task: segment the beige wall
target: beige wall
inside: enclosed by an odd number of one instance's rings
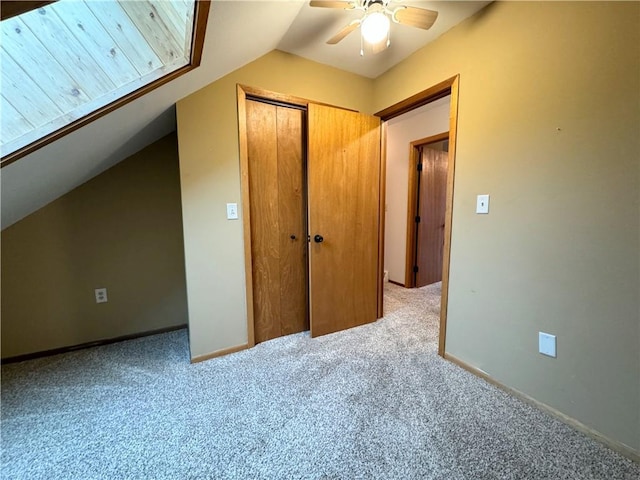
[[[247,343],[246,312],[242,220],[227,220],[225,203],[233,202],[241,204],[236,87],[238,83],[371,113],[372,80],[329,67],[278,51],[273,51],[178,102],[177,108],[186,269],[189,311],[190,343],[192,358]]]
[[[199,356],[247,342],[241,221],[225,220],[225,202],[240,202],[240,191],[235,86],[238,82],[370,112],[377,111],[456,74],[460,74],[459,125],[455,189],[447,351],[501,381],[557,409],[605,435],[638,450],[640,446],[640,305],[639,144],[640,31],[637,27],[640,3],[509,2],[492,4],[373,82],[276,51],[267,55],[178,103],[182,193],[192,356]],[[550,359],[537,353],[538,330],[558,335],[558,359]],[[476,194],[491,193],[491,214],[483,216],[473,214]]]
[[[460,74],[459,116],[446,351],[504,383],[555,408],[611,438],[640,450],[640,204],[640,109],[640,3],[605,3],[507,2],[492,5],[421,50],[374,82],[376,111],[456,74]],[[558,359],[547,358],[537,353],[537,331],[557,334]],[[491,194],[491,214],[474,215],[475,195],[483,193]]]
[[[3,358],[185,324],[187,319],[180,195],[176,135],[172,133],[10,227],[2,231],[2,295],[1,304],[2,324],[1,337]],[[108,288],[108,304],[95,304],[94,288]]]
[[[406,239],[408,200],[408,189],[410,146],[411,142],[445,132],[449,131],[450,103],[450,96],[443,98],[395,118],[387,122],[386,216],[385,221],[385,268],[389,273],[389,280],[405,284],[406,256]]]

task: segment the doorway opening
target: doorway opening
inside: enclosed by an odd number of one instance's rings
[[[388,124],[390,120],[450,95],[449,112],[448,145],[446,174],[445,203],[442,257],[442,281],[438,354],[443,357],[445,352],[449,281],[453,199],[455,164],[457,127],[458,94],[459,74],[380,111],[375,114],[383,120],[382,129],[383,146],[387,143]],[[387,162],[386,148],[382,149],[384,166]]]

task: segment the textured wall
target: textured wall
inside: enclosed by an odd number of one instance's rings
[[[2,304],[2,358],[185,324],[187,317],[181,207],[176,134],[170,134],[15,224],[2,231]],[[108,303],[95,304],[94,288],[108,288]]]
[[[446,350],[502,382],[557,409],[608,436],[636,449],[640,449],[640,181],[640,48],[640,3],[509,2],[494,3],[374,81],[376,111],[456,74],[460,74],[459,121],[455,183],[448,324]],[[537,353],[537,331],[544,331],[557,335],[558,359],[547,358]],[[492,194],[490,215],[474,215],[475,196],[482,193]]]
[[[232,201],[241,204],[236,87],[239,83],[370,113],[373,81],[362,77],[278,51],[273,51],[184,99],[177,104],[179,146],[189,311],[190,343],[192,358],[226,348],[247,344],[247,335],[242,220],[227,221],[225,204]]]

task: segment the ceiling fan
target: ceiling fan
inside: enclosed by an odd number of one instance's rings
[[[362,45],[363,40],[372,46],[373,52],[377,53],[387,48],[390,44],[390,22],[398,23],[427,30],[433,25],[438,16],[438,12],[418,7],[400,5],[394,8],[390,8],[389,3],[397,3],[402,0],[363,0],[341,1],[310,0],[310,7],[318,7],[351,10],[360,10],[364,12],[362,18],[354,20],[327,41],[326,44],[337,44],[357,28],[361,27],[361,55],[365,55]]]

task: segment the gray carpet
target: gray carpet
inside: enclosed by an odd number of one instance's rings
[[[545,414],[517,400],[436,355],[439,285],[411,290],[388,285],[385,318],[376,323],[312,340],[307,333],[277,339],[240,353],[190,366],[185,330],[2,367],[2,477],[9,479],[538,479],[639,479],[640,467]]]

